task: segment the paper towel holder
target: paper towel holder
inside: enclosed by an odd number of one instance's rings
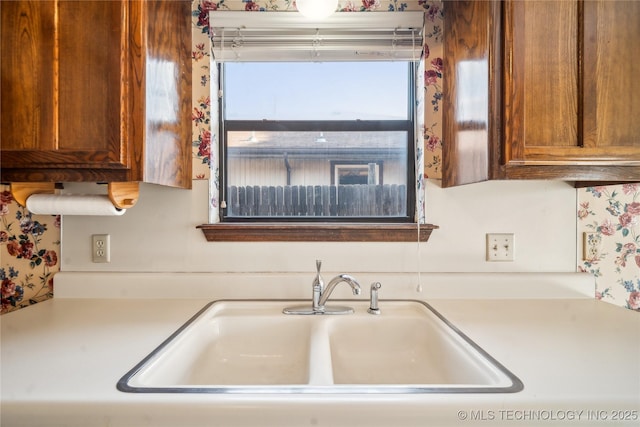
[[[139,182],[112,182],[108,184],[108,196],[115,208],[122,209],[127,209],[133,207],[139,199]],[[26,207],[26,201],[28,197],[34,194],[55,194],[55,183],[43,182],[15,182],[10,184],[10,190],[15,201],[22,207]]]

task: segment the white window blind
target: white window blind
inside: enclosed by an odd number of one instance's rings
[[[320,20],[309,19],[296,12],[283,12],[279,13],[255,12],[212,11],[210,15],[210,33],[212,38],[214,58],[217,62],[234,61],[372,61],[377,60],[390,61],[397,60],[408,61],[420,59],[423,45],[424,12],[341,12]]]

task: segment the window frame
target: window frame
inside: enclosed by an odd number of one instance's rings
[[[399,223],[416,224],[415,153],[415,108],[416,103],[415,82],[415,63],[407,60],[407,115],[405,120],[396,119],[390,120],[239,120],[224,120],[224,96],[218,98],[219,147],[219,168],[220,172],[219,197],[221,201],[219,211],[221,224],[234,223],[279,223],[314,224],[331,223],[354,224],[364,223],[381,224],[395,224]],[[388,217],[306,216],[253,216],[249,217],[237,216],[228,216],[226,204],[228,175],[226,143],[228,132],[235,131],[280,131],[323,132],[372,131],[401,131],[407,133],[406,183],[406,212],[404,216]],[[225,73],[223,69],[225,63],[218,63],[218,87],[223,88],[222,93],[225,93],[223,80]]]

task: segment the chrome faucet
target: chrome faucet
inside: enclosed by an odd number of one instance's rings
[[[322,261],[316,259],[316,266],[317,272],[312,284],[313,294],[311,307],[307,306],[297,306],[285,308],[283,311],[284,314],[350,314],[354,312],[353,307],[335,306],[326,307],[325,304],[338,284],[345,282],[350,286],[354,295],[359,295],[361,290],[360,286],[355,278],[347,274],[341,274],[331,279],[326,286],[320,272]]]
[[[326,302],[335,288],[339,283],[345,282],[349,284],[351,288],[354,295],[359,295],[361,290],[359,284],[356,279],[351,276],[347,274],[340,274],[332,279],[328,284],[324,290],[317,294],[314,288],[313,301],[313,309],[319,311],[325,311],[325,306]],[[319,298],[315,299],[317,295]]]

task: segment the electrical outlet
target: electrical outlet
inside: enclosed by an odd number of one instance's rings
[[[595,232],[583,232],[583,260],[590,261],[598,260],[600,257],[602,239],[600,234]]]
[[[488,233],[486,236],[486,261],[514,261],[515,257],[514,234],[512,233]]]
[[[100,234],[98,235],[92,235],[92,261],[95,263],[110,263],[110,235],[106,234]]]

